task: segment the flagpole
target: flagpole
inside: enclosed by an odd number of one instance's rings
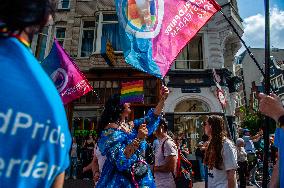
[[[260,66],[258,62],[251,51],[250,50],[246,44],[237,31],[235,27],[232,23],[223,12],[221,9],[220,12],[222,14],[225,19],[229,24],[231,26],[233,30],[236,34],[240,40],[242,44],[243,44],[249,55],[252,59],[261,73],[262,75],[263,76],[264,76],[264,72]]]
[[[268,96],[270,93],[270,24],[269,5],[269,0],[264,0],[265,6],[265,74],[264,78],[265,86],[265,92]],[[263,177],[262,186],[263,188],[267,188],[269,180],[268,179],[269,175],[268,171],[268,167],[269,147],[269,125],[270,120],[266,115],[265,119],[264,131],[264,146],[263,165]]]

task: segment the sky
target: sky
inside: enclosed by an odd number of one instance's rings
[[[256,48],[264,48],[265,19],[264,6],[264,0],[237,0],[239,12],[240,15],[243,20],[244,31],[243,38],[247,45],[248,46]],[[279,48],[284,49],[284,0],[270,0],[270,39],[271,47]],[[239,54],[245,50],[243,46],[237,54]]]

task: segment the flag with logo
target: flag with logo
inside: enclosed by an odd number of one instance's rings
[[[120,29],[120,33],[121,41],[126,62],[131,65],[140,70],[160,78],[163,78],[166,74],[175,58],[184,47],[196,34],[201,28],[221,7],[213,0],[115,0]]]
[[[217,74],[215,69],[213,67],[212,71],[213,75],[213,79],[216,85],[216,95],[219,101],[223,108],[226,107],[227,102],[225,94],[225,92],[220,85],[221,79],[219,75]]]
[[[121,89],[121,93],[120,100],[121,104],[128,103],[138,102],[142,102],[144,101],[143,86],[143,80],[136,80],[138,81],[126,82],[122,83]]]
[[[66,104],[80,97],[93,90],[92,86],[90,85],[88,81],[83,74],[64,49],[60,45],[58,41],[55,39],[51,50],[49,54],[43,61],[41,64],[44,69],[53,81],[59,93],[64,104]]]

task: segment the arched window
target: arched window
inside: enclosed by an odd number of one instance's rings
[[[186,99],[177,104],[174,111],[176,114],[174,116],[174,129],[173,129],[175,137],[179,143],[179,145],[183,148],[187,148],[188,151],[187,158],[191,160],[195,160],[196,159],[195,152],[198,144],[201,140],[204,133],[203,121],[206,120],[206,115],[202,114],[204,112],[210,112],[210,109],[208,104],[200,100],[194,99]],[[188,114],[178,114],[178,111],[179,112],[188,112]]]
[[[193,99],[194,100],[190,99],[188,99],[183,101],[182,101],[176,105],[174,112],[209,112],[210,110],[208,104],[207,104],[204,102],[199,100]]]

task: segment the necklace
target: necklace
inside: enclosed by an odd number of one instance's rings
[[[132,129],[133,127],[128,123],[127,123],[124,121],[120,122],[122,121],[117,121],[117,124],[119,129],[125,131],[123,132],[129,133]]]

